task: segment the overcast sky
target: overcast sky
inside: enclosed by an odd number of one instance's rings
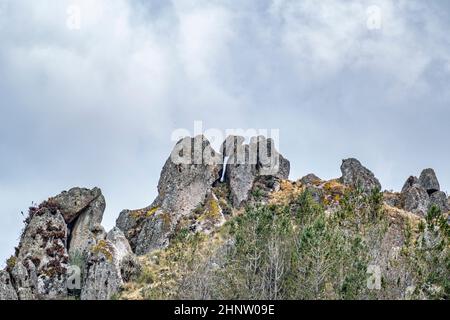
[[[73,186],[100,187],[108,200],[103,224],[110,229],[121,210],[144,207],[153,201],[161,168],[172,148],[171,133],[178,128],[193,130],[194,120],[201,120],[205,129],[252,128],[280,129],[280,150],[291,162],[291,180],[312,172],[326,179],[340,176],[339,167],[343,158],[356,157],[376,174],[385,189],[399,190],[408,176],[428,167],[435,168],[444,191],[450,191],[449,149],[450,127],[450,6],[448,1],[398,0],[343,1],[287,0],[219,1],[58,0],[0,0],[0,261],[4,261],[17,244],[24,217],[20,213],[30,206]]]

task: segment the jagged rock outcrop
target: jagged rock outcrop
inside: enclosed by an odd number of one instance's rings
[[[450,206],[448,201],[447,196],[444,192],[440,191],[436,191],[438,192],[434,192],[430,197],[430,206],[434,205],[440,209],[443,213],[449,212],[450,210]]]
[[[290,170],[290,162],[281,155],[276,149],[273,140],[260,136],[251,138],[250,144],[242,144],[246,140],[240,136],[229,136],[224,142],[221,149],[224,159],[227,158],[225,170],[225,181],[229,184],[233,199],[233,206],[240,207],[244,201],[248,199],[250,190],[251,190],[255,181],[258,176],[272,176],[279,179],[288,179]]]
[[[32,300],[36,299],[35,291],[37,286],[37,282],[35,268],[34,264],[31,261],[27,260],[23,262],[19,261],[15,262],[10,271],[11,278],[14,282],[14,284],[17,294],[18,299],[23,300]]]
[[[418,178],[414,176],[410,176],[406,181],[403,186],[401,191],[402,193],[406,192],[409,188],[416,184],[420,184]]]
[[[419,178],[419,184],[427,191],[429,195],[433,194],[435,192],[440,191],[440,185],[437,178],[434,170],[430,168],[423,170]]]
[[[262,176],[269,176],[279,179],[287,179],[289,174],[290,162],[276,151],[273,140],[262,137],[252,137],[250,144],[244,144],[244,137],[231,136],[226,139],[222,145],[220,153],[213,150],[208,140],[203,136],[192,138],[188,137],[181,140],[175,145],[170,157],[163,167],[158,185],[158,196],[150,206],[137,210],[125,210],[121,212],[116,222],[117,227],[123,231],[135,253],[141,255],[156,249],[160,249],[168,246],[170,238],[176,230],[185,226],[192,231],[201,231],[207,233],[214,227],[224,223],[224,210],[228,210],[228,202],[223,209],[213,191],[214,185],[220,183],[222,172],[225,179],[224,183],[229,187],[233,207],[238,207],[249,198],[249,194],[257,177]]]
[[[105,300],[109,299],[120,290],[123,283],[120,273],[120,268],[118,268],[115,253],[115,249],[109,241],[101,240],[93,246],[87,260],[86,271],[86,275],[84,279],[81,294],[81,300]]]
[[[131,277],[138,266],[127,240],[119,229],[113,229],[108,235],[101,225],[103,214],[106,204],[100,189],[73,188],[47,200],[37,207],[30,208],[25,227],[15,254],[8,261],[6,270],[2,271],[0,284],[1,290],[0,295],[13,299],[27,300],[42,299],[63,299],[74,291],[68,286],[72,268],[71,263],[76,263],[79,268],[83,267],[86,277],[80,282],[82,286],[81,291],[83,298],[98,299],[109,297],[118,292],[123,282],[121,275],[121,269],[126,267],[127,278]],[[110,256],[108,253],[108,248],[112,248]],[[121,265],[126,259],[127,265]],[[71,262],[71,257],[76,262]]]
[[[66,275],[69,259],[66,247],[68,233],[65,221],[59,210],[48,202],[30,211],[29,221],[21,238],[16,259],[16,264],[12,272],[14,282],[18,284],[23,288],[29,287],[32,294],[28,292],[24,295],[19,293],[19,297],[29,299],[34,295],[37,298],[44,298],[53,299],[66,295]]]
[[[204,136],[179,140],[163,168],[158,185],[158,196],[150,206],[139,210],[123,210],[116,221],[117,226],[107,233],[101,225],[106,203],[100,189],[73,188],[47,200],[37,207],[32,207],[15,254],[8,262],[5,270],[0,272],[0,300],[65,299],[68,294],[68,271],[74,263],[82,269],[81,286],[75,294],[84,300],[99,300],[110,299],[120,292],[125,282],[136,280],[141,272],[142,257],[136,258],[154,250],[166,248],[173,239],[180,241],[180,235],[199,233],[220,237],[221,233],[214,234],[229,218],[242,213],[244,204],[270,205],[274,204],[300,206],[298,197],[306,191],[322,207],[327,217],[335,215],[341,207],[348,192],[357,187],[366,193],[381,188],[381,184],[372,172],[355,159],[344,160],[341,166],[342,178],[325,181],[311,173],[297,181],[289,181],[290,163],[276,150],[272,140],[261,137],[253,137],[247,145],[243,137],[229,135],[218,152],[214,151]],[[401,193],[383,191],[384,209],[399,216],[424,217],[431,206],[439,206],[445,217],[450,210],[450,197],[440,190],[440,184],[433,169],[425,169],[419,177],[412,176],[405,182]],[[380,260],[374,261],[384,267],[388,265],[389,246],[401,247],[403,240],[399,241],[403,222],[398,220],[398,225],[386,239]]]
[[[0,271],[0,301],[5,300],[17,300],[18,298],[16,291],[12,283],[10,275],[7,271],[1,270]]]
[[[319,184],[322,180],[314,174],[313,175],[312,173],[305,176],[300,179],[300,182],[305,185],[312,185]]]
[[[81,292],[81,300],[106,300],[110,299],[119,292],[125,280],[129,280],[139,272],[139,265],[135,257],[127,240],[120,229],[114,228],[108,234],[106,239],[97,241],[90,249],[87,261],[86,272]]]
[[[402,189],[401,195],[403,204],[402,208],[410,212],[423,216],[425,216],[431,206],[435,205],[444,213],[450,211],[450,206],[448,205],[447,196],[444,192],[440,191],[440,185],[434,170],[432,169],[426,169],[421,172],[420,179],[414,176],[410,176],[405,183]]]
[[[92,243],[92,239],[96,239],[104,233],[104,231],[101,224],[106,206],[105,198],[100,192],[97,197],[92,200],[78,215],[71,230],[70,237],[70,242],[68,245],[70,254],[82,253],[86,251]]]
[[[372,172],[363,166],[357,159],[352,158],[343,160],[341,167],[342,176],[340,181],[345,185],[350,186],[356,188],[361,188],[362,192],[368,193],[376,189],[381,190],[381,184]]]
[[[72,223],[93,201],[102,196],[101,190],[98,188],[93,188],[92,190],[84,188],[73,188],[68,191],[64,191],[60,194],[56,196],[49,199],[48,201],[56,206],[59,210],[61,214],[64,218],[67,224]]]
[[[192,211],[202,204],[211,190],[214,182],[220,179],[221,163],[221,157],[212,148],[208,140],[203,136],[198,136],[194,138],[184,138],[177,143],[162,170],[158,186],[158,196],[151,206],[138,210],[125,210],[121,212],[116,224],[125,234],[136,255],[144,254],[154,249],[162,248],[168,245],[170,236],[174,231],[177,224],[183,216],[189,215]]]
[[[404,203],[404,210],[417,214],[421,216],[425,216],[427,212],[429,207],[430,201],[427,191],[419,184],[415,184],[403,191],[402,195]]]

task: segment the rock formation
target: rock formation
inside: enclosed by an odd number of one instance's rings
[[[344,185],[347,185],[356,188],[360,188],[363,192],[368,193],[372,192],[375,189],[381,190],[381,184],[371,171],[366,168],[356,159],[351,158],[342,161],[341,170],[342,174],[341,181]]]
[[[205,201],[212,188],[214,182],[220,178],[219,173],[222,167],[216,153],[211,147],[209,141],[203,136],[198,136],[194,138],[186,138],[179,141],[163,167],[158,185],[158,195],[154,202],[148,207],[140,210],[125,210],[121,212],[115,224],[124,232],[136,254],[143,254],[155,249],[162,248],[168,245],[169,239],[180,219],[190,213]]]
[[[428,193],[430,195],[440,190],[440,186],[434,170],[430,168],[423,170],[419,178],[419,183]]]
[[[0,270],[0,301],[3,300],[16,300],[18,299],[16,290],[15,289],[12,283],[10,275],[7,271],[4,270]]]
[[[414,176],[410,176],[405,183],[402,189],[401,196],[402,196],[403,208],[407,211],[423,216],[425,216],[431,206],[436,206],[444,213],[450,211],[450,207],[448,203],[447,196],[444,192],[440,191],[440,185],[436,175],[433,169],[424,169],[419,178]]]
[[[225,181],[229,184],[232,194],[234,207],[240,207],[244,201],[248,199],[249,193],[257,177],[262,176],[271,176],[280,179],[288,179],[290,170],[290,164],[275,148],[273,140],[260,136],[252,138],[249,144],[242,144],[246,140],[240,136],[229,136],[222,145],[222,154],[225,160],[227,158],[225,170]]]
[[[15,255],[8,260],[6,269],[0,273],[0,298],[7,299],[32,300],[37,299],[66,299],[70,293],[68,283],[71,276],[71,269],[75,263],[85,274],[85,278],[79,280],[82,299],[88,299],[109,298],[119,290],[122,283],[121,274],[122,262],[126,259],[134,261],[130,247],[120,230],[114,229],[107,235],[101,224],[103,214],[105,207],[105,200],[99,188],[91,189],[73,188],[47,200],[37,207],[30,208],[23,232]],[[110,252],[106,250],[111,248]]]
[[[228,137],[221,146],[221,154],[212,149],[208,140],[203,136],[198,136],[194,138],[184,138],[177,143],[162,170],[158,186],[158,196],[150,206],[137,210],[124,210],[120,214],[116,224],[125,234],[134,252],[139,255],[147,253],[153,250],[167,247],[174,232],[187,224],[191,230],[209,232],[215,226],[221,225],[225,220],[221,206],[213,189],[215,185],[221,183],[221,173],[224,173],[225,183],[231,190],[233,207],[238,208],[249,198],[249,193],[257,177],[262,176],[270,176],[279,179],[288,179],[290,164],[276,149],[272,140],[261,137],[252,138],[250,144],[243,144],[245,138],[234,136]]]
[[[376,190],[381,190],[381,184],[372,172],[355,159],[344,159],[341,166],[342,176],[338,179],[326,181],[311,173],[295,182],[289,181],[290,163],[276,150],[273,140],[262,137],[253,137],[248,144],[241,136],[230,136],[223,142],[219,152],[215,152],[204,135],[193,138],[184,138],[177,143],[162,169],[158,185],[158,195],[151,205],[143,209],[122,211],[116,222],[117,226],[107,233],[101,225],[106,202],[100,189],[73,188],[47,200],[38,206],[30,209],[15,255],[8,260],[5,270],[0,271],[0,300],[64,299],[75,294],[81,299],[92,300],[110,299],[120,292],[124,284],[139,277],[141,266],[136,255],[144,255],[154,250],[166,248],[181,231],[191,234],[200,233],[207,235],[213,234],[229,219],[243,211],[245,205],[289,203],[307,189],[313,200],[324,207],[327,215],[332,215],[342,204],[341,200],[348,190],[359,189],[366,195]],[[411,215],[418,219],[424,218],[432,205],[437,206],[444,215],[450,213],[450,198],[441,189],[434,170],[425,168],[419,178],[410,175],[400,192],[383,192],[384,205],[404,216]],[[80,271],[79,287],[69,289],[68,284],[72,279],[74,267]],[[400,234],[401,228],[399,221],[395,234]],[[390,239],[386,239],[386,247],[393,243]]]
[[[136,260],[133,257],[133,253],[127,240],[120,229],[114,227],[107,235],[105,239],[98,240],[91,248],[87,260],[86,274],[81,292],[81,300],[107,300],[112,298],[120,289],[124,282],[124,278],[122,275],[124,262],[131,264],[124,274],[126,274],[125,278],[129,280],[138,268]]]

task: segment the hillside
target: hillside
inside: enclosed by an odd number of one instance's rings
[[[0,300],[69,299],[97,300],[108,299],[450,299],[450,199],[441,189],[434,170],[425,168],[418,177],[409,176],[400,192],[381,191],[382,187],[376,176],[356,159],[344,159],[341,166],[342,176],[327,182],[312,174],[297,180],[289,180],[290,163],[276,149],[271,139],[256,137],[247,145],[242,137],[228,136],[217,153],[204,136],[179,140],[162,170],[156,199],[146,208],[121,211],[113,230],[106,232],[101,224],[106,201],[99,189],[72,188],[30,209],[15,255],[8,259],[6,269],[0,272]]]

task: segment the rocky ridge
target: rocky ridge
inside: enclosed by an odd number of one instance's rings
[[[247,204],[286,201],[286,189],[289,198],[307,189],[316,201],[325,206],[330,215],[341,205],[341,199],[346,189],[358,189],[367,194],[381,189],[381,184],[372,172],[355,159],[344,159],[341,166],[342,177],[327,182],[312,174],[295,181],[289,181],[290,163],[276,149],[272,140],[264,137],[253,137],[247,145],[243,137],[231,136],[226,139],[217,153],[204,136],[184,138],[177,143],[162,170],[158,186],[158,196],[149,206],[142,209],[121,211],[115,228],[107,233],[101,225],[106,202],[100,189],[73,188],[47,200],[38,206],[30,208],[23,232],[14,256],[8,259],[6,268],[0,272],[0,300],[65,299],[75,297],[86,300],[110,299],[120,292],[124,285],[139,276],[141,268],[138,256],[150,254],[156,250],[164,250],[180,232],[212,234],[232,217],[239,214]],[[383,192],[385,206],[397,216],[406,216],[421,220],[432,206],[437,206],[444,215],[450,211],[450,199],[441,189],[434,170],[425,168],[418,178],[414,176],[408,178],[401,192]],[[385,245],[399,245],[398,237]]]

